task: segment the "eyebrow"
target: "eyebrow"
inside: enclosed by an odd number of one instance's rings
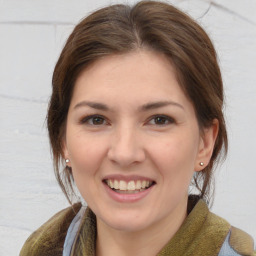
[[[84,101],[82,101],[75,105],[74,109],[76,109],[80,107],[88,106],[95,109],[107,111],[109,110],[108,106],[104,104],[96,102]]]
[[[140,107],[139,106],[139,111],[144,112],[150,110],[159,108],[171,105],[174,106],[178,107],[184,110],[184,107],[180,104],[176,102],[172,101],[155,101],[157,102],[152,102],[145,104]],[[95,109],[100,110],[106,111],[110,111],[110,108],[106,105],[102,103],[96,102],[86,101],[82,101],[75,105],[74,109],[80,108],[81,107],[88,106]]]
[[[176,102],[172,101],[158,101],[156,102],[148,103],[143,105],[139,108],[141,111],[145,111],[159,108],[171,105],[174,106],[178,107],[184,110],[184,107],[180,104]]]

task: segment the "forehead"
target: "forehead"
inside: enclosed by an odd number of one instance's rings
[[[70,104],[74,104],[78,101],[94,99],[92,100],[102,101],[106,100],[108,104],[109,104],[119,101],[123,103],[133,100],[133,104],[140,103],[144,103],[145,101],[170,100],[180,101],[184,103],[187,99],[180,86],[176,78],[176,72],[170,61],[162,54],[151,51],[139,50],[127,54],[106,56],[96,61],[82,72],[79,76],[76,82],[72,99]]]

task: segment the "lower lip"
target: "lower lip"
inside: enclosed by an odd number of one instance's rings
[[[143,191],[137,193],[131,194],[123,194],[116,192],[109,187],[103,182],[105,188],[109,196],[114,200],[118,202],[125,203],[131,203],[139,201],[146,197],[152,190],[154,186],[154,185]]]

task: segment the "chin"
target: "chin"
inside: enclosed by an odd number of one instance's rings
[[[123,213],[122,212],[118,213],[112,213],[111,216],[106,216],[105,215],[103,219],[101,219],[105,224],[111,228],[119,231],[128,232],[138,232],[148,227],[150,222],[152,221],[152,216],[149,218],[140,213],[133,213],[130,211]]]
[[[121,232],[137,232],[141,231],[146,228],[148,224],[138,223],[132,223],[129,221],[124,221],[121,223],[119,222],[109,223],[109,226],[113,229],[117,230]]]

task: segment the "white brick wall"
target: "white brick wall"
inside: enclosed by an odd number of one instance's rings
[[[1,239],[0,248],[0,256],[6,256],[18,255],[20,248],[29,234],[56,212],[68,204],[57,185],[53,174],[45,123],[47,104],[51,89],[51,75],[58,55],[64,43],[74,24],[91,11],[114,1],[106,0],[91,1],[87,0],[21,0],[0,0],[0,235]],[[256,138],[255,134],[256,122],[256,81],[255,77],[256,63],[256,2],[252,0],[218,0],[214,1],[200,0],[177,0],[172,2],[195,17],[206,29],[210,34],[217,48],[224,77],[227,103],[226,112],[230,141],[230,147],[229,156],[225,164],[217,171],[216,194],[213,211],[229,220],[232,224],[241,228],[252,234],[256,238],[256,181],[255,152]]]

